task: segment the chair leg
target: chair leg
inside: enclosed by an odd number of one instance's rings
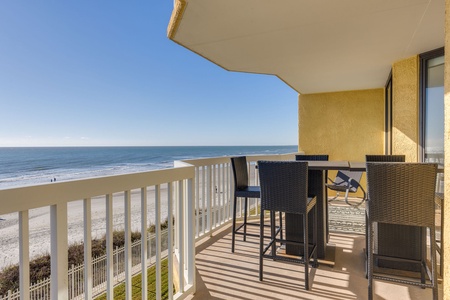
[[[366,238],[365,245],[365,260],[366,258],[365,265],[365,274],[366,280],[368,277],[368,249],[369,251],[368,242],[368,216],[366,211],[365,216],[365,234]]]
[[[246,196],[245,200],[244,209],[244,230],[243,241],[246,241],[247,225],[247,221],[248,205],[248,199]]]
[[[348,201],[349,188],[349,186],[346,190],[344,198],[345,203],[349,205],[351,205]]]
[[[308,235],[309,237],[308,224],[308,213],[303,214],[303,226],[304,230],[303,234],[304,238],[304,252],[303,254],[305,278],[305,290],[309,290],[309,242]]]
[[[367,263],[368,275],[368,300],[372,300],[373,298],[373,251],[372,253],[373,245],[373,236],[372,223],[368,221],[367,227],[368,225],[368,234],[367,239],[368,237],[368,244],[367,242],[368,247],[367,251],[368,257]]]
[[[333,198],[329,199],[326,200],[329,202],[331,202],[335,200],[339,197],[340,193],[338,192],[336,192],[336,194]]]
[[[263,279],[263,261],[264,235],[264,212],[265,211],[261,210],[260,217],[260,246],[259,265],[259,280],[262,281]]]
[[[422,228],[421,230],[421,234],[423,241],[421,244],[421,269],[420,267],[421,273],[421,283],[424,284],[426,283],[426,266],[427,254],[426,247],[427,247],[425,242],[426,240],[426,228]],[[424,289],[425,289],[425,287],[421,287]]]
[[[234,197],[233,205],[233,209],[232,232],[232,247],[231,252],[234,253],[235,247],[235,239],[236,223],[236,219],[237,201],[237,197]]]
[[[314,208],[314,220],[313,225],[314,223],[313,232],[313,243],[315,248],[314,253],[313,260],[314,258],[314,265],[312,265],[316,268],[318,267],[317,254],[318,251],[316,250],[318,249],[317,244],[318,237],[317,230],[318,221],[317,216],[317,204]]]
[[[283,239],[283,225],[282,216],[282,212],[279,212],[279,217],[280,233],[280,239]]]
[[[433,288],[433,300],[438,300],[438,289],[437,274],[437,270],[436,249],[436,241],[435,228],[430,228],[430,232],[431,250],[431,273],[432,279],[430,278],[432,280]]]
[[[274,211],[270,211],[270,222],[271,238],[271,242],[275,240],[276,239],[275,220],[275,213]],[[276,242],[273,242],[271,248],[273,260],[275,260],[276,250]]]

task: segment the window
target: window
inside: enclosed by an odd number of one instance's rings
[[[419,158],[425,162],[435,162],[442,166],[444,163],[444,48],[440,48],[420,55],[420,74],[421,78],[420,87],[420,148]],[[437,186],[438,191],[443,187]]]

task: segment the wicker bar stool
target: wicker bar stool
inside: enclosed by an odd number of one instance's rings
[[[435,223],[435,208],[434,203],[437,165],[422,163],[395,163],[367,162],[368,201],[366,206],[368,219],[368,300],[373,298],[373,279],[377,279],[432,288],[434,300],[438,299],[436,252]],[[375,253],[373,230],[374,222],[379,223],[415,226],[429,229],[431,256],[431,271],[427,265],[427,251],[421,251],[421,258],[417,260],[407,259],[399,257],[391,257]],[[404,278],[393,277],[386,274],[374,274],[374,259],[380,258],[420,265],[421,281]],[[412,238],[409,242],[411,248],[426,249],[426,238],[417,241],[417,246]],[[426,282],[425,273],[426,271],[430,283]]]
[[[405,162],[405,155],[366,155],[366,162]]]
[[[318,213],[317,217],[318,243],[326,244],[328,242],[329,232],[328,223],[329,225],[328,214],[328,203],[327,199],[328,197],[327,190],[324,186],[328,177],[328,171],[308,170],[308,193],[317,196],[317,207]],[[303,230],[303,223],[301,219],[294,214],[287,214],[285,217],[285,234],[287,239],[294,240],[298,240],[290,233]],[[295,161],[329,161],[329,155],[325,154],[304,154],[295,156]],[[286,251],[290,253],[297,253],[295,252],[303,253],[303,249],[298,249],[300,248],[293,245],[286,245]],[[325,256],[325,255],[319,247],[318,252],[318,258]],[[313,218],[309,218],[309,227],[313,229]],[[309,239],[312,240],[312,233],[310,229],[309,236]],[[319,234],[326,231],[325,235]]]
[[[329,159],[329,155],[322,154],[316,155],[317,154],[312,155],[298,154],[300,155],[295,155],[295,160],[298,161],[328,161]]]
[[[309,291],[309,270],[310,260],[313,259],[312,267],[317,267],[317,209],[315,196],[308,196],[308,163],[299,161],[258,161],[261,189],[260,240],[260,256],[259,279],[263,281],[263,258],[268,258],[272,259],[304,264],[305,280],[305,289]],[[274,217],[276,212],[283,212],[287,214],[296,214],[303,217],[303,240],[301,242],[278,238],[275,228],[275,219]],[[277,254],[277,244],[291,244],[303,246],[303,256],[298,258]],[[270,212],[270,221],[271,229],[270,241],[266,246],[264,243],[264,220],[266,211]],[[310,243],[308,234],[309,214],[314,209],[313,241]]]
[[[235,246],[235,234],[243,235],[243,241],[246,241],[247,236],[259,237],[259,234],[247,233],[247,226],[259,226],[259,223],[247,222],[248,210],[248,198],[260,198],[260,186],[249,186],[247,162],[245,155],[240,157],[232,157],[231,161],[234,179],[234,191],[233,212],[232,235],[232,248],[231,250],[234,254]],[[244,198],[244,210],[243,223],[238,227],[236,227],[237,211],[237,198]],[[280,225],[276,230],[282,233],[281,212],[280,214]],[[243,228],[243,232],[241,231]]]
[[[374,231],[376,232],[374,242],[378,250],[378,254],[390,256],[395,256],[400,254],[395,252],[396,249],[388,246],[393,240],[400,244],[405,242],[406,238],[404,232],[411,231],[407,226],[403,225],[396,225],[380,223],[374,226]],[[405,155],[366,155],[366,162],[405,162]],[[368,229],[366,225],[366,237],[368,236]],[[368,249],[367,240],[366,238],[366,251]],[[380,262],[381,267],[384,262]],[[366,270],[366,278],[367,276],[367,268]],[[366,217],[366,224],[367,222],[367,215]],[[414,254],[411,256],[415,256]],[[366,257],[367,259],[367,252]]]

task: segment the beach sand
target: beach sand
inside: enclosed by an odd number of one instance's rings
[[[14,213],[0,216],[0,270],[11,265],[19,263],[19,236],[18,213]],[[30,259],[50,252],[50,207],[42,207],[29,211],[30,247]],[[69,245],[83,241],[84,232],[83,221],[83,200],[68,202],[68,239]],[[91,211],[92,209],[92,238],[100,238],[106,234],[106,196],[100,197],[92,198]],[[133,190],[131,194],[131,226],[133,231],[140,231],[141,223],[141,197],[140,190]],[[124,223],[124,193],[118,193],[113,195],[113,224],[114,230],[122,230]],[[154,187],[148,189],[148,225],[155,224],[155,196]],[[167,219],[167,189],[161,186],[161,223]]]
[[[8,266],[19,262],[19,238],[18,213],[4,215],[0,215],[0,270]],[[43,207],[29,211],[30,243],[30,259],[50,252],[50,207]],[[69,245],[83,241],[83,200],[70,202],[68,205],[68,239]],[[92,234],[93,238],[101,238],[106,232],[106,196],[92,198]],[[118,193],[113,195],[113,225],[115,230],[122,230],[124,222],[124,197],[123,193]],[[141,224],[140,220],[141,208],[140,201],[141,197],[140,190],[133,190],[131,194],[131,225],[133,231],[140,231]],[[155,194],[154,187],[148,187],[148,224],[155,224]],[[167,219],[167,185],[161,185],[161,223]],[[249,173],[249,181],[250,185],[259,185],[257,173],[253,164],[250,168]],[[198,170],[199,176],[200,193],[202,193],[203,178],[203,174],[202,170]],[[200,199],[197,206],[202,207],[202,202]],[[198,195],[201,199],[204,196]],[[230,178],[232,181],[232,174]]]

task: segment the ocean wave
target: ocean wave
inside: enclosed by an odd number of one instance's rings
[[[40,184],[56,181],[67,181],[88,178],[92,178],[109,176],[133,173],[144,172],[152,170],[168,168],[173,166],[173,163],[165,163],[143,164],[134,163],[130,164],[118,165],[103,167],[94,167],[83,169],[35,169],[32,171],[25,172],[20,175],[11,176],[0,178],[0,189],[3,188],[25,186]]]
[[[173,167],[173,162],[178,160],[239,155],[265,154],[270,153],[277,154],[293,152],[297,151],[297,146],[204,146],[188,147],[104,147],[28,148],[0,148],[0,189],[48,183],[54,181],[64,181],[140,172]]]

